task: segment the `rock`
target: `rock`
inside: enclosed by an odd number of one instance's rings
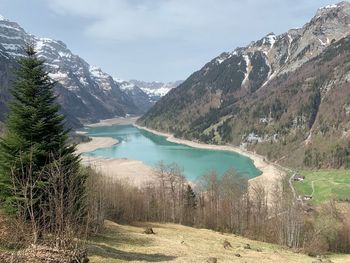
[[[232,246],[230,243],[230,241],[229,243],[226,239],[223,243],[224,249],[228,249],[233,247]]]
[[[316,257],[317,255],[316,254],[312,252],[308,252],[308,254],[307,255],[311,257]]]
[[[233,254],[237,257],[241,257],[242,256],[238,253]]]
[[[146,234],[155,234],[155,233],[151,227],[147,227],[144,232]]]
[[[209,258],[208,258],[206,262],[209,263],[217,263],[218,262],[217,258],[213,257]]]
[[[244,247],[244,249],[251,249],[251,248],[250,244],[246,244]]]
[[[258,252],[262,252],[262,249],[259,248],[255,250]]]

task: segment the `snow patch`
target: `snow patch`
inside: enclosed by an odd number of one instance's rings
[[[350,82],[350,73],[349,71],[345,77],[345,81]]]
[[[82,85],[87,86],[88,84],[88,82],[87,82],[85,77],[80,77],[79,80]]]
[[[68,86],[67,89],[71,91],[76,91],[80,89],[78,86]]]
[[[326,42],[323,42],[319,37],[318,39],[320,42],[322,46],[324,46],[329,45],[330,41],[328,37],[327,36]]]
[[[220,57],[216,59],[216,63],[217,61],[219,65],[220,64],[224,61],[225,61],[225,58],[222,58]]]
[[[319,9],[322,9],[320,10],[325,9],[331,9],[336,8],[339,6],[336,4],[330,4],[332,5],[328,5]]]
[[[72,54],[68,52],[64,52],[60,51],[58,53],[60,56],[61,57],[71,58]]]
[[[5,24],[0,24],[0,27],[13,30],[17,31],[21,31],[19,28]],[[0,18],[0,21],[7,21],[5,20],[1,20]]]
[[[270,75],[267,80],[262,86],[263,87],[267,85],[277,74],[277,72],[272,73],[274,74],[270,74]],[[271,68],[270,67],[270,71],[271,73]]]
[[[21,45],[15,44],[7,44],[3,43],[2,45],[6,50],[10,50],[14,51],[19,50],[21,49]]]
[[[35,46],[37,50],[42,50],[45,45],[45,41],[42,39],[40,39],[36,41]]]
[[[223,54],[216,59],[215,61],[219,64],[220,64],[226,60],[231,56],[229,54],[228,56],[225,52],[225,54]]]
[[[243,57],[246,63],[246,68],[245,77],[242,83],[242,85],[246,85],[245,84],[247,81],[249,76],[250,60],[248,55],[243,55]]]
[[[268,60],[268,58],[269,57],[265,56],[265,64],[269,67],[269,71],[267,80],[263,83],[262,87],[263,87],[270,82],[270,80],[274,78],[276,76],[277,72],[274,72],[272,73],[273,70],[271,65],[270,64]],[[262,71],[262,67],[260,70]]]
[[[145,92],[147,95],[160,96],[161,96],[161,97],[166,95],[172,88],[170,88],[162,87],[158,89],[142,88],[140,89]]]
[[[51,78],[58,81],[62,80],[69,77],[68,76],[66,73],[61,72],[57,72],[55,73],[50,73],[48,74],[50,78]]]
[[[121,83],[118,84],[120,84],[120,88],[124,91],[130,91],[134,90],[136,86],[133,84],[125,81]]]
[[[291,52],[291,46],[293,39],[291,35],[289,33],[288,36],[289,41],[288,48],[288,52],[287,50],[288,54],[284,62],[285,63],[289,60]]]
[[[101,70],[102,69],[96,66],[90,66],[89,70],[91,74],[94,78],[102,79],[103,78],[108,78],[108,75]]]
[[[57,41],[49,38],[38,38],[34,36],[33,37],[36,41],[35,45],[37,49],[37,50],[41,50],[45,47],[50,49],[53,50],[57,50],[50,45],[52,44],[56,44],[62,46],[63,48],[67,48],[66,47],[61,41]]]
[[[9,51],[7,51],[8,54],[13,57],[24,57],[26,56],[20,53]]]
[[[320,17],[324,14],[328,12],[330,10],[337,8],[341,5],[341,3],[339,4],[334,4],[328,5],[324,7],[319,8],[317,12],[315,17],[316,19]]]
[[[271,48],[273,47],[276,41],[276,35],[272,34],[269,34],[266,38],[267,43],[269,43]]]
[[[16,37],[12,37],[2,34],[0,34],[0,37],[7,38],[5,39],[17,40],[21,40],[22,38],[21,37],[17,37],[16,35]]]
[[[3,16],[1,14],[0,17],[0,21],[7,21],[8,23],[9,20]]]
[[[44,65],[45,65],[52,68],[58,69],[60,67],[58,65],[45,62]]]

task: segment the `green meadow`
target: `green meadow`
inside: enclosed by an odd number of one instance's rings
[[[295,182],[294,185],[297,191],[301,195],[313,195],[312,203],[316,205],[320,204],[332,198],[339,201],[350,200],[350,170],[321,170],[319,171],[303,171],[300,173],[306,177],[304,181],[300,182]]]

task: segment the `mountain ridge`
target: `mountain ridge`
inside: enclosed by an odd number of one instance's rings
[[[147,111],[155,102],[154,98],[137,88],[131,92],[123,89],[125,83],[121,83],[98,67],[91,65],[79,56],[71,52],[65,43],[61,41],[43,37],[38,37],[28,33],[17,23],[0,16],[0,56],[2,61],[2,65],[0,77],[0,85],[3,87],[0,90],[0,121],[4,121],[7,110],[6,104],[10,97],[10,90],[14,77],[13,73],[17,63],[16,60],[25,55],[25,47],[26,43],[34,44],[38,57],[45,60],[45,65],[50,77],[57,82],[55,92],[58,97],[57,102],[62,105],[61,112],[66,115],[70,126],[74,127],[78,127],[87,122],[96,122],[102,119],[106,119],[120,116],[124,117],[127,115],[140,115]]]
[[[335,138],[339,131],[323,121],[321,126],[327,126],[327,132],[320,132],[319,123],[327,114],[318,114],[329,99],[333,101],[332,107],[338,106],[333,97],[329,97],[332,92],[338,92],[336,88],[350,85],[346,81],[348,52],[347,48],[350,31],[350,5],[347,1],[338,4],[319,9],[314,17],[301,28],[292,30],[277,36],[271,33],[259,40],[230,52],[225,52],[212,60],[190,76],[185,82],[162,98],[157,104],[138,121],[140,125],[172,133],[180,137],[199,140],[209,143],[232,143],[263,154],[274,160],[279,160],[287,155],[298,152],[298,165],[303,164],[305,160],[300,160],[300,156],[308,157],[310,150],[320,155],[331,155],[330,151],[336,151],[337,145],[329,146],[326,151],[316,142],[318,137]],[[347,130],[346,117],[341,117],[342,129]],[[337,55],[342,53],[342,65],[337,64],[341,60]],[[327,165],[334,166],[328,162],[331,157],[325,157]],[[319,71],[326,73],[326,78],[320,76]],[[324,68],[328,64],[332,64],[333,68]],[[311,164],[318,166],[321,160]],[[338,137],[336,142],[344,145]],[[341,151],[349,151],[344,146]],[[299,145],[303,145],[301,150],[297,149]],[[294,148],[288,153],[288,147]],[[337,107],[342,112],[343,107]],[[347,94],[346,88],[343,93]]]
[[[154,102],[158,101],[161,97],[165,96],[169,91],[175,88],[180,85],[183,81],[183,80],[174,81],[170,82],[163,82],[155,81],[151,82],[135,80],[130,80],[129,82],[137,86],[150,96],[151,100]]]

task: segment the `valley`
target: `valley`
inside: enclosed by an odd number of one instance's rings
[[[18,66],[16,60],[24,56],[26,43],[30,43],[34,44],[39,58],[45,60],[45,67],[48,72],[50,78],[56,82],[55,93],[57,96],[57,101],[61,106],[61,113],[65,115],[69,126],[75,128],[82,127],[84,123],[96,122],[102,119],[114,118],[118,116],[123,117],[130,115],[139,115],[145,113],[157,101],[170,90],[178,85],[182,81],[171,83],[158,83],[152,88],[147,82],[133,81],[144,87],[139,87],[131,82],[119,79],[108,74],[99,67],[91,65],[78,55],[74,54],[62,41],[53,39],[35,36],[27,32],[17,23],[1,17],[0,22],[0,59],[1,63],[0,92],[0,122],[5,121],[5,115],[8,110],[6,103],[11,97],[11,86],[14,79],[14,72]]]
[[[0,263],[203,262],[212,263],[231,262],[350,263],[350,3],[346,1],[320,7],[312,17],[305,15],[312,4],[297,10],[288,9],[295,23],[304,21],[301,27],[267,34],[261,38],[210,59],[201,55],[223,41],[230,41],[237,27],[217,37],[216,33],[226,26],[225,15],[244,12],[237,8],[241,3],[210,4],[205,1],[189,13],[181,11],[181,5],[191,8],[191,1],[178,5],[173,2],[121,1],[101,3],[94,0],[82,4],[74,1],[66,8],[63,2],[45,5],[50,15],[45,19],[56,22],[51,31],[67,38],[70,47],[62,41],[30,34],[18,23],[0,15]],[[58,18],[74,25],[91,23],[72,38],[62,32],[62,24],[56,25]],[[92,61],[100,61],[111,73],[91,64],[79,55],[79,51],[86,54],[86,46],[95,52],[86,56]],[[195,65],[199,68],[186,78],[179,76],[183,69]],[[223,12],[220,27],[212,22],[218,10]],[[120,79],[119,70],[129,77],[136,72],[135,78]],[[213,10],[200,17],[198,12],[209,7]],[[152,10],[152,18],[144,20],[142,25],[136,22],[147,17]],[[256,25],[250,35],[259,37],[256,32],[260,27]],[[137,30],[119,30],[137,24]],[[190,41],[208,35],[202,43]],[[118,50],[123,47],[128,51],[127,56]],[[255,3],[250,9],[259,9],[260,4]],[[163,81],[152,81],[157,74]],[[139,80],[136,76],[143,76],[148,81]],[[256,18],[253,11],[251,18],[256,23]],[[183,56],[190,52],[193,58]],[[165,26],[176,21],[170,28]],[[235,37],[244,39],[244,34]]]
[[[346,110],[349,102],[349,38],[350,4],[345,1],[333,6],[319,9],[314,17],[300,29],[292,29],[281,35],[269,34],[260,40],[256,41],[245,47],[236,49],[232,52],[222,54],[205,65],[191,76],[176,89],[170,92],[138,121],[140,125],[165,132],[173,133],[177,137],[217,144],[233,144],[261,154],[272,160],[287,166],[313,168],[346,167],[349,151],[347,147],[349,118]],[[336,156],[336,152],[342,152],[341,156]]]

